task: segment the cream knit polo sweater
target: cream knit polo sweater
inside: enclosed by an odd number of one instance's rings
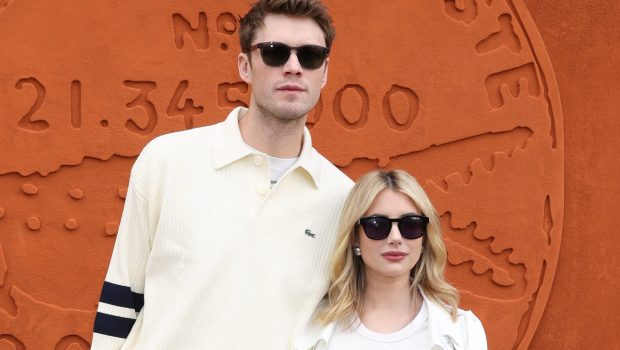
[[[103,287],[94,330],[92,350],[117,349],[174,350],[197,349],[290,349],[295,335],[302,329],[326,290],[328,262],[333,249],[340,211],[345,197],[352,186],[352,181],[312,148],[310,133],[305,129],[302,151],[298,161],[271,189],[268,159],[263,155],[253,154],[242,140],[237,123],[241,108],[237,108],[220,124],[169,134],[156,138],[147,145],[133,167],[120,227],[109,268]]]

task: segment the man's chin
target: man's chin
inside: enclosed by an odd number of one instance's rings
[[[306,116],[312,108],[308,108],[308,106],[292,105],[282,105],[276,106],[270,111],[272,115],[280,119],[287,120],[298,120]]]

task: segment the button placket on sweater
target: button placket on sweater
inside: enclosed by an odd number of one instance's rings
[[[261,176],[258,178],[260,179],[256,185],[256,192],[261,198],[259,208],[262,204],[267,198],[270,191],[270,177],[268,165],[268,161],[261,155],[256,154],[252,156],[252,164],[256,167],[260,169]]]

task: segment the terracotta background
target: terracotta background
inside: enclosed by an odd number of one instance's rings
[[[328,86],[309,122],[317,147],[353,178],[374,166],[405,167],[423,182],[441,214],[450,256],[447,276],[464,291],[463,305],[474,310],[485,323],[492,349],[620,349],[620,293],[617,227],[620,163],[620,144],[615,140],[620,129],[620,5],[614,1],[451,0],[411,2],[405,0],[390,2],[376,11],[358,6],[359,2],[328,1],[339,31]],[[0,0],[0,317],[0,349],[87,349],[99,290],[106,269],[122,206],[128,171],[142,145],[157,134],[220,121],[232,107],[247,102],[248,90],[238,82],[234,65],[238,48],[233,13],[244,11],[250,1],[122,4],[116,1],[42,3],[26,0]],[[176,34],[191,25],[208,27],[208,36]],[[419,35],[392,30],[393,16]],[[367,43],[379,43],[381,58],[368,53]],[[439,22],[431,9],[445,11]],[[522,63],[505,63],[518,56]],[[165,17],[168,27],[156,21]]]
[[[561,96],[564,115],[565,149],[565,195],[563,240],[554,285],[544,314],[531,345],[530,349],[620,349],[618,333],[620,326],[620,267],[618,260],[620,241],[615,228],[620,226],[620,217],[615,212],[619,209],[620,183],[616,179],[620,172],[620,144],[616,135],[620,130],[620,4],[616,1],[525,1],[544,40],[555,71]]]

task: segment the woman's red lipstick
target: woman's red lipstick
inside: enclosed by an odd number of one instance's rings
[[[404,259],[407,255],[407,253],[398,251],[392,251],[381,254],[383,257],[390,261],[400,261]]]

